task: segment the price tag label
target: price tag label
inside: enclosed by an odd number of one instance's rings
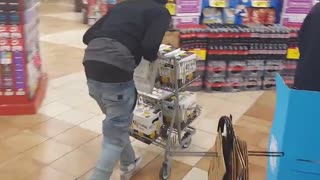
[[[197,55],[200,59],[201,60],[206,60],[207,51],[202,49],[196,49],[188,51],[191,52]]]
[[[211,7],[215,7],[222,8],[227,7],[227,3],[226,0],[210,0],[210,5]]]
[[[176,4],[174,3],[168,3],[167,2],[166,7],[171,15],[176,15]]]
[[[265,8],[270,7],[270,2],[267,0],[253,0],[252,3],[253,8],[254,7]]]
[[[287,59],[298,60],[300,57],[300,53],[298,48],[289,48],[287,52]]]

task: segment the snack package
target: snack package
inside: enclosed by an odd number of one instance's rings
[[[232,8],[224,8],[223,11],[223,23],[228,24],[235,24],[235,10]]]
[[[221,23],[223,22],[222,17],[222,13],[221,9],[215,8],[205,8],[203,11],[203,22],[204,24]]]

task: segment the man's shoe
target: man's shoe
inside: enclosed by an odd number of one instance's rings
[[[130,180],[133,175],[135,174],[138,169],[138,168],[142,161],[142,159],[143,158],[140,157],[136,158],[135,162],[130,165],[125,169],[127,170],[121,170],[120,173],[120,179],[123,180]]]

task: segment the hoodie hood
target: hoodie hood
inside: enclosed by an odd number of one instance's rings
[[[165,4],[169,1],[167,0],[153,0],[156,2],[160,4]]]

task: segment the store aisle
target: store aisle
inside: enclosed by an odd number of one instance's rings
[[[31,116],[7,117],[0,117],[0,179],[11,180],[58,180],[87,179],[100,151],[102,114],[94,101],[89,97],[81,62],[84,47],[81,42],[81,38],[87,26],[81,24],[81,15],[72,12],[72,7],[67,5],[45,3],[41,4],[41,54],[45,70],[49,75],[50,80],[47,95],[38,114]],[[250,123],[254,117],[264,113],[265,104],[256,104],[254,109],[250,108],[264,92],[243,92],[241,93],[222,93],[216,94],[198,93],[199,104],[203,107],[202,116],[192,124],[198,129],[189,151],[207,151],[213,146],[215,138],[217,122],[220,116],[232,114],[234,118],[234,122],[243,128],[240,134],[244,137],[252,137],[262,129],[265,134],[262,139],[266,138],[268,131],[268,127],[260,127],[259,123],[254,125]],[[162,161],[163,150],[153,146],[148,146],[138,141],[132,139],[135,150],[144,157],[143,165],[140,172],[132,179],[141,180],[158,179],[158,174]],[[171,179],[183,180],[199,179],[203,180],[207,179],[206,160],[194,157],[185,157],[183,158],[176,158],[173,164],[173,170]],[[114,172],[114,180],[119,179],[119,169]],[[268,102],[275,96],[272,94],[263,100]],[[252,146],[258,146],[259,140],[255,139]],[[272,108],[272,101],[268,107]]]

